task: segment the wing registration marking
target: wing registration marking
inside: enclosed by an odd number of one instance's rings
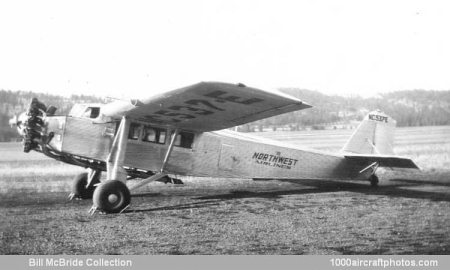
[[[253,104],[263,102],[264,100],[260,98],[245,98],[234,95],[231,95],[224,91],[214,91],[203,95],[206,99],[190,99],[179,105],[174,105],[157,111],[149,115],[144,116],[145,119],[151,121],[158,123],[168,122],[174,123],[178,123],[184,120],[196,119],[199,116],[211,115],[217,112],[227,111],[225,109],[215,105],[214,103],[221,103],[219,104],[232,103],[247,106]]]

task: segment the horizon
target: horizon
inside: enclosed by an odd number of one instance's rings
[[[269,91],[278,91],[283,92],[282,89],[289,89],[304,90],[309,91],[316,92],[329,97],[337,96],[345,98],[359,98],[366,99],[375,98],[381,95],[386,94],[407,91],[441,92],[449,92],[450,94],[450,89],[448,90],[421,89],[409,89],[401,90],[389,91],[382,93],[376,93],[370,96],[362,96],[357,94],[353,94],[345,95],[338,93],[330,93],[332,94],[325,93],[319,90],[315,90],[298,87],[278,87]],[[0,88],[0,91],[10,91],[13,93],[23,92],[24,93],[32,93],[70,98],[72,95],[94,97],[103,99],[120,100],[128,100],[133,98],[131,97],[129,98],[125,97],[125,98],[110,96],[101,96],[93,94],[85,93],[67,93],[61,94],[49,92],[42,91],[24,90],[18,90],[4,89]],[[153,95],[161,94],[163,92],[155,92]]]
[[[48,0],[38,2],[23,0],[0,3],[0,60],[0,89],[31,91],[68,96],[72,94],[121,98],[140,98],[176,89],[202,81],[240,82],[252,87],[268,90],[291,87],[316,91],[328,95],[371,97],[388,92],[419,89],[442,91],[450,90],[449,61],[450,36],[445,34],[450,23],[449,3],[445,1],[367,1],[346,0],[337,2],[330,0],[306,1],[250,1],[194,0],[189,2],[178,0],[152,2],[92,1],[72,1],[64,2]]]

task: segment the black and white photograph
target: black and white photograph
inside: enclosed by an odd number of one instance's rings
[[[331,1],[217,0],[117,1],[19,1],[0,1],[0,255],[106,255],[105,259],[79,261],[86,266],[130,267],[132,263],[119,255],[329,255],[338,257],[356,255],[450,255],[450,3],[446,1]],[[29,267],[58,266],[58,260],[31,259],[26,262]],[[436,260],[415,260],[409,256],[408,266],[437,267]],[[327,259],[330,266],[350,266],[341,260]]]

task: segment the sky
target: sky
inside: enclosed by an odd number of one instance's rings
[[[373,96],[377,93],[399,90],[417,89],[450,90],[450,1],[375,1],[317,0],[312,1],[262,0],[204,0],[177,1],[173,0],[149,1],[44,1],[0,1],[0,90],[28,90],[62,95],[87,94],[120,98],[142,98],[164,91],[175,89],[202,81],[240,82],[249,86],[270,89],[282,87],[294,87],[320,91],[326,94]]]

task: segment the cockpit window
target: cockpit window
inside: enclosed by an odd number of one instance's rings
[[[99,116],[100,112],[100,107],[90,107],[91,111],[90,118],[97,118]]]
[[[75,104],[69,113],[69,116],[76,117],[89,118],[93,119],[98,117],[100,113],[100,106],[91,106],[94,104]]]
[[[82,117],[91,118],[96,118],[98,117],[100,112],[100,108],[98,107],[88,107],[84,113]]]

